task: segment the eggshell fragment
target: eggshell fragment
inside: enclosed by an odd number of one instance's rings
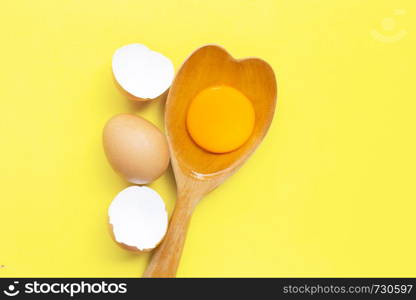
[[[140,101],[144,101],[156,98],[165,92],[170,86],[174,76],[174,68],[172,62],[166,57],[160,53],[153,51],[141,44],[131,44],[122,47],[116,50],[113,56],[112,63],[113,74],[116,82],[122,90],[126,92],[129,99]]]
[[[146,184],[155,180],[165,172],[169,164],[169,153],[167,141],[165,136],[156,126],[144,119],[135,115],[129,114],[121,114],[115,116],[107,122],[104,128],[103,135],[103,145],[108,160],[113,169],[128,181],[135,184]]]
[[[113,200],[108,210],[109,222],[114,240],[122,247],[128,250],[138,252],[145,252],[154,249],[162,240],[166,234],[168,223],[168,215],[163,200],[156,191],[148,187],[130,186],[119,193]]]

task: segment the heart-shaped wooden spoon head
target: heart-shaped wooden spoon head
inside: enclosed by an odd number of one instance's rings
[[[273,70],[265,61],[255,58],[251,58],[239,60],[232,58],[222,47],[210,45],[198,49],[187,59],[178,73],[170,90],[166,104],[165,121],[175,175],[180,174],[198,181],[209,182],[209,188],[214,188],[239,168],[260,143],[265,135],[271,123],[274,113],[277,93],[275,76]],[[207,152],[194,143],[187,131],[185,122],[188,108],[191,101],[201,90],[214,85],[227,85],[235,88],[243,93],[252,101],[256,117],[255,127],[249,140],[240,148],[230,153],[218,154]],[[179,190],[182,179],[180,175],[177,179]]]
[[[167,236],[155,253],[145,275],[155,277],[174,276],[177,268],[189,219],[195,206],[204,195],[215,188],[231,175],[246,161],[263,139],[272,121],[276,104],[277,90],[275,76],[271,67],[263,60],[256,58],[250,58],[238,60],[229,55],[223,48],[213,45],[208,45],[198,49],[186,60],[177,74],[170,89],[166,104],[165,123],[171,155],[171,159],[177,185],[178,197]],[[189,105],[194,98],[202,89],[218,85],[228,85],[242,92],[247,98],[251,100],[255,111],[255,123],[253,131],[248,141],[235,151],[222,154],[216,154],[205,151],[194,143],[186,128],[186,117]]]

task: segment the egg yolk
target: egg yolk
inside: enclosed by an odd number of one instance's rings
[[[213,86],[203,90],[192,100],[188,110],[186,122],[188,131],[195,143],[202,148],[210,152],[217,153],[226,153],[235,150],[244,144],[250,136],[253,130],[255,122],[255,112],[251,101],[243,94],[239,91],[229,86]]]

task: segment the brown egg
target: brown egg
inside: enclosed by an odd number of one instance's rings
[[[103,144],[106,155],[113,169],[128,181],[135,184],[146,184],[153,181],[163,174],[167,168],[169,163],[169,153],[166,138],[162,132],[154,125],[148,121],[140,117],[130,114],[121,114],[115,116],[109,120],[105,126],[103,134]]]

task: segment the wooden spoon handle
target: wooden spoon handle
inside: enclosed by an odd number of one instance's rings
[[[183,197],[179,197],[176,203],[176,206],[172,217],[169,226],[167,233],[163,241],[155,251],[147,268],[143,276],[144,277],[175,277],[181,256],[186,236],[188,226],[193,210],[194,206],[190,200]]]

